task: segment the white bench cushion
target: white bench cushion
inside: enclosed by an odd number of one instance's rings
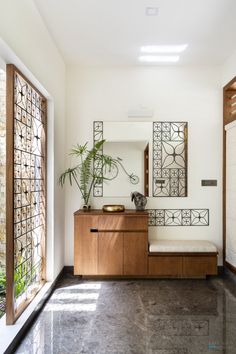
[[[150,253],[155,252],[190,252],[202,252],[206,253],[217,252],[217,248],[216,247],[212,242],[199,240],[152,240],[150,241],[149,242],[149,251]]]

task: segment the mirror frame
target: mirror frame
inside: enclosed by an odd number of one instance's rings
[[[188,147],[188,122],[180,121],[156,121],[149,124],[153,124],[152,149],[152,197],[187,197],[188,195]],[[104,139],[103,129],[104,123],[103,121],[93,121],[93,142],[94,146],[100,140]],[[93,185],[93,197],[103,197],[103,183]],[[94,162],[94,168],[97,174],[102,176],[102,167],[96,159]],[[163,160],[163,151],[166,151],[166,156]],[[103,152],[103,147],[101,147],[101,155]],[[178,147],[181,151],[176,151]],[[169,163],[166,165],[167,158]]]

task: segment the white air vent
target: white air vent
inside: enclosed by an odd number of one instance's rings
[[[159,12],[159,8],[157,7],[146,7],[146,16],[158,16]]]
[[[151,109],[146,107],[141,107],[143,106],[135,108],[129,110],[128,113],[128,117],[133,118],[152,118],[154,113],[155,112]]]

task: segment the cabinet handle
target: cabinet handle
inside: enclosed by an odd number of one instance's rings
[[[94,232],[98,232],[98,229],[92,228],[91,227],[90,232],[96,233]]]

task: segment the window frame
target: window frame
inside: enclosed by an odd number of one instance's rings
[[[45,283],[46,275],[46,251],[47,229],[47,100],[43,94],[35,87],[15,65],[11,64],[7,64],[6,67],[6,167],[7,165],[6,174],[6,281],[6,324],[12,326],[40,290]],[[44,155],[43,177],[44,183],[45,213],[45,234],[41,244],[43,252],[42,265],[42,280],[39,286],[35,291],[30,298],[21,303],[19,307],[15,309],[14,259],[14,103],[14,85],[15,85],[14,81],[15,73],[19,74],[41,97],[45,102],[45,119],[44,124],[45,140],[43,141]]]

